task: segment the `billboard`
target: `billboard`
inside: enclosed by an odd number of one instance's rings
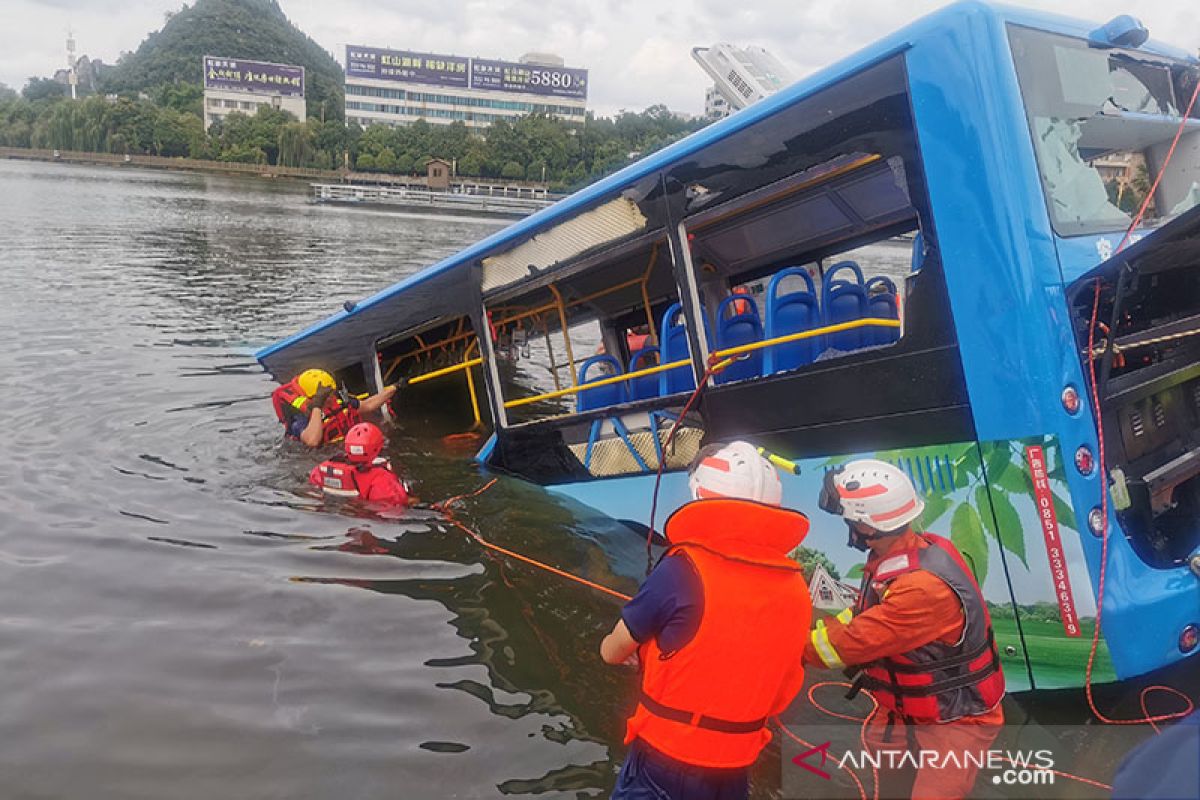
[[[587,100],[587,69],[548,66],[349,45],[346,49],[346,77],[368,78],[451,87],[510,92]]]
[[[203,60],[205,89],[231,90],[304,97],[304,67],[221,57],[205,56]]]
[[[441,86],[467,88],[469,84],[469,58],[348,45],[346,52],[346,77],[356,77],[413,82]]]
[[[515,92],[580,99],[587,99],[587,69],[547,66],[481,59],[471,59],[471,87],[477,89]]]

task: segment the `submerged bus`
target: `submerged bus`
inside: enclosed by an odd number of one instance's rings
[[[367,392],[404,377],[398,407],[435,391],[493,432],[477,458],[486,468],[518,477],[644,530],[657,470],[664,466],[659,520],[686,499],[685,467],[703,443],[743,437],[794,464],[784,477],[784,504],[810,512],[813,527],[797,559],[810,564],[814,605],[832,613],[853,603],[861,565],[840,521],[814,511],[823,473],[842,460],[867,455],[901,465],[926,497],[922,527],[950,537],[974,570],[991,608],[1010,691],[1082,685],[1102,569],[1107,575],[1098,680],[1134,677],[1195,654],[1200,636],[1200,328],[1200,111],[1194,103],[1200,68],[1195,56],[1150,40],[1140,22],[1124,16],[1102,25],[972,2],[950,6],[761,102],[668,147],[257,354],[280,382],[311,366],[325,368],[354,390]],[[698,381],[706,382],[694,408],[679,420]],[[1143,224],[1126,236],[1143,204]],[[714,359],[729,365],[709,376]]]

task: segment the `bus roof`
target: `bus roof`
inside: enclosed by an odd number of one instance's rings
[[[916,44],[967,16],[981,16],[995,22],[1010,22],[1062,34],[1087,37],[1096,24],[1050,14],[969,0],[945,7],[721,121],[715,123],[580,190],[561,201],[491,235],[354,305],[258,351],[254,357],[281,381],[312,365],[334,368],[361,361],[379,339],[445,316],[460,316],[470,311],[463,298],[472,296],[467,284],[470,266],[489,255],[519,243],[590,208],[603,199],[660,170],[672,167],[690,156],[792,106],[819,91]],[[1170,57],[1195,60],[1189,53],[1150,41],[1142,49]]]

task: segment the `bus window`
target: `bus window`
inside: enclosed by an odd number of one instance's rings
[[[1058,234],[1068,236],[1127,228],[1149,191],[1153,175],[1164,160],[1200,76],[1198,67],[1136,51],[1092,47],[1087,41],[1011,25],[1009,35],[1050,215]],[[1167,219],[1200,204],[1200,106],[1196,104],[1155,197],[1148,204],[1145,220]]]
[[[498,300],[486,300],[501,382],[501,390],[510,426],[573,414],[581,414],[663,396],[662,383],[676,371],[633,376],[621,381],[612,378],[655,369],[662,361],[663,319],[671,320],[665,333],[673,360],[682,360],[679,370],[692,377],[691,357],[686,347],[677,355],[675,321],[679,318],[676,288],[664,241],[646,241],[639,247],[603,253],[568,270],[558,280],[540,279],[507,292]]]

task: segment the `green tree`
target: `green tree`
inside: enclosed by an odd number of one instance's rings
[[[289,122],[280,127],[277,141],[278,165],[296,167],[303,166],[311,160],[314,152],[311,129],[306,124],[298,122]]]
[[[19,96],[16,91],[4,83],[0,81],[0,102],[15,100]]]
[[[369,172],[374,171],[376,167],[374,157],[369,153],[361,153],[355,161],[355,168],[359,171]]]
[[[33,101],[65,97],[67,93],[67,87],[51,79],[30,77],[21,94],[26,100]]]
[[[457,165],[459,174],[464,176],[477,177],[482,175],[484,160],[482,155],[475,151],[469,151],[463,158],[459,160]]]
[[[375,166],[378,171],[383,172],[391,173],[396,171],[397,163],[396,156],[390,147],[384,147],[375,158]]]
[[[811,580],[815,567],[819,565],[823,567],[834,580],[840,581],[841,577],[836,565],[822,552],[803,546],[799,546],[789,554],[790,558],[800,564],[803,569],[806,580]]]
[[[397,156],[394,167],[394,171],[400,174],[412,174],[415,170],[415,161],[413,157],[410,153],[405,152]]]
[[[172,157],[192,156],[203,147],[204,140],[203,123],[197,116],[168,108],[160,108],[154,127],[154,150],[156,155]]]
[[[519,180],[525,178],[525,170],[520,164],[514,161],[507,161],[501,169],[500,177],[510,180]]]

